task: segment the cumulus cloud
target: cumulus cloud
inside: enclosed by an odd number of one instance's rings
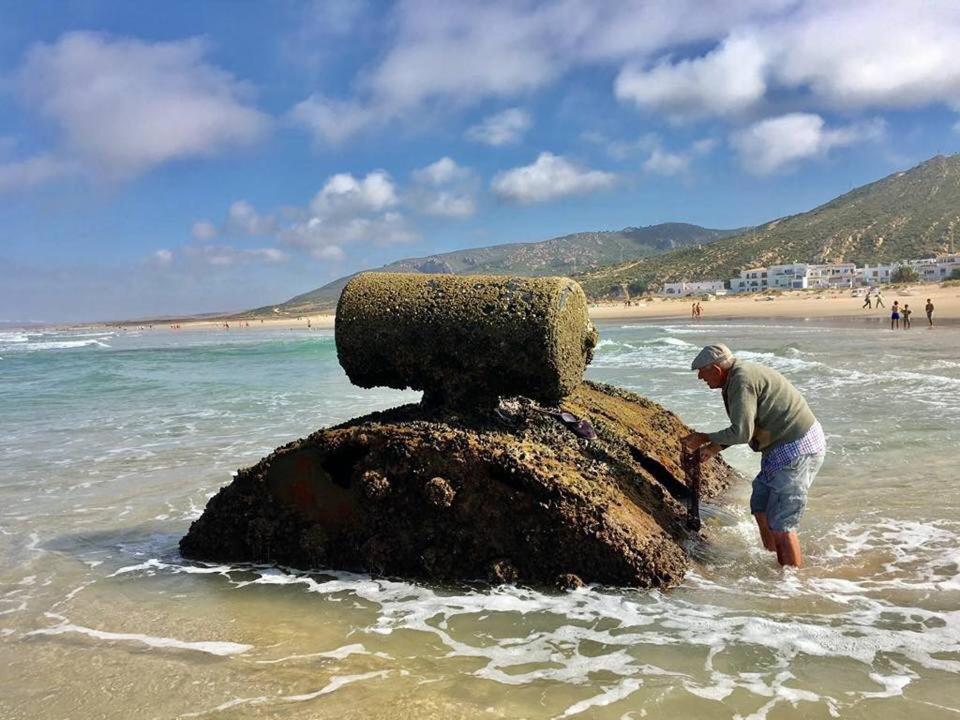
[[[0,160],[0,192],[27,189],[47,182],[74,174],[77,170],[74,163],[58,158],[51,154],[43,153],[24,159],[4,162]]]
[[[464,136],[470,140],[497,147],[517,142],[532,125],[532,118],[528,112],[520,108],[511,108],[485,118],[479,123],[468,128]]]
[[[191,234],[193,238],[201,242],[207,242],[215,238],[220,233],[212,222],[205,220],[194,222],[191,230]]]
[[[523,204],[544,202],[567,196],[585,194],[611,188],[617,181],[617,176],[613,173],[584,168],[560,156],[547,152],[542,152],[534,163],[499,173],[492,180],[491,187],[494,193],[502,199]]]
[[[387,212],[373,217],[355,217],[345,218],[314,216],[301,223],[297,223],[282,232],[281,237],[284,242],[306,250],[319,259],[339,259],[345,256],[344,246],[355,244],[365,244],[388,245],[408,243],[417,239],[416,233],[411,230],[403,216],[396,212]]]
[[[400,203],[396,188],[388,173],[378,169],[359,179],[346,172],[330,176],[312,200],[304,216],[280,231],[279,237],[286,244],[306,250],[319,259],[334,260],[345,257],[345,246],[359,244],[389,245],[412,242],[418,236],[410,227],[405,217],[393,209]]]
[[[367,174],[364,178],[359,180],[349,173],[342,173],[331,176],[310,203],[310,210],[317,216],[337,216],[352,215],[363,212],[379,212],[396,205],[398,201],[395,187],[390,177],[385,171],[378,170]]]
[[[929,2],[919,7],[916,3],[881,0],[853,3],[833,3],[820,0],[803,6],[795,14],[767,28],[772,39],[778,39],[775,71],[778,81],[786,86],[808,89],[818,100],[835,107],[884,108],[916,107],[932,103],[960,104],[960,63],[956,63],[956,49],[960,43],[960,4],[952,2]]]
[[[826,155],[832,148],[844,146],[879,138],[884,130],[883,122],[875,121],[836,128],[827,128],[822,117],[808,113],[791,113],[777,117],[765,119],[733,134],[730,141],[738,153],[745,169],[755,174],[769,174],[791,166],[803,159]]]
[[[86,32],[72,32],[49,44],[41,43],[31,47],[16,80],[25,102],[58,127],[62,135],[63,153],[82,161],[88,171],[114,179],[132,177],[170,160],[212,155],[225,149],[253,143],[264,134],[269,119],[247,102],[247,89],[230,74],[204,61],[205,45],[199,40],[153,43]]]
[[[454,160],[446,156],[431,164],[413,172],[414,185],[408,194],[409,204],[422,213],[435,216],[457,218],[467,217],[473,214],[476,208],[475,196],[477,191],[478,182],[474,173],[467,168],[458,165]]]
[[[735,36],[729,38],[712,52],[703,57],[675,62],[665,60],[648,69],[632,66],[625,67],[616,78],[615,93],[620,100],[628,100],[646,109],[662,112],[676,119],[691,118],[714,114],[729,114],[744,111],[762,98],[766,90],[764,75],[767,55],[756,38]]]
[[[233,235],[263,236],[275,234],[276,226],[273,217],[260,215],[249,202],[241,200],[232,203],[228,211],[228,216],[226,226],[226,233]]]

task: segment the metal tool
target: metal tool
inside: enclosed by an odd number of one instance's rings
[[[681,455],[681,464],[685,474],[686,484],[689,491],[688,506],[687,527],[692,530],[699,531],[702,526],[699,509],[699,499],[701,483],[701,467],[699,450],[690,450],[683,448]]]

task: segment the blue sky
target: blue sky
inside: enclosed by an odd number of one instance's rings
[[[543,239],[573,232],[681,221],[717,228],[745,226],[806,210],[847,190],[960,146],[960,2],[665,1],[445,2],[61,2],[0,0],[0,320],[70,321],[240,309],[278,302],[354,271],[409,257],[468,247]]]

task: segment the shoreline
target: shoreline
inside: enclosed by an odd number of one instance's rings
[[[703,314],[699,321],[783,321],[798,320],[828,324],[846,323],[852,321],[888,324],[893,300],[911,305],[913,329],[928,327],[924,309],[927,297],[935,304],[934,326],[950,327],[960,325],[960,286],[928,286],[918,285],[890,289],[884,293],[885,308],[861,309],[864,295],[854,296],[850,290],[836,291],[786,291],[776,295],[729,295],[701,301]],[[91,323],[60,323],[34,327],[65,329],[100,329],[104,328],[165,330],[173,332],[220,329],[226,332],[242,332],[248,329],[333,330],[335,317],[333,313],[317,313],[296,318],[216,319],[192,319],[149,321],[126,321]],[[590,318],[596,322],[615,321],[651,322],[684,320],[693,321],[690,309],[696,297],[671,298],[642,298],[629,306],[622,303],[592,304],[589,309]]]

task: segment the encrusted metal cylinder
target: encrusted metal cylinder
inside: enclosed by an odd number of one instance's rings
[[[352,383],[361,387],[382,386],[423,390],[425,403],[443,405],[488,405],[501,396],[523,395],[554,406],[581,382],[599,336],[589,318],[587,301],[582,289],[576,281],[561,277],[464,276],[373,272],[356,275],[344,288],[338,304],[335,329],[338,358]]]

